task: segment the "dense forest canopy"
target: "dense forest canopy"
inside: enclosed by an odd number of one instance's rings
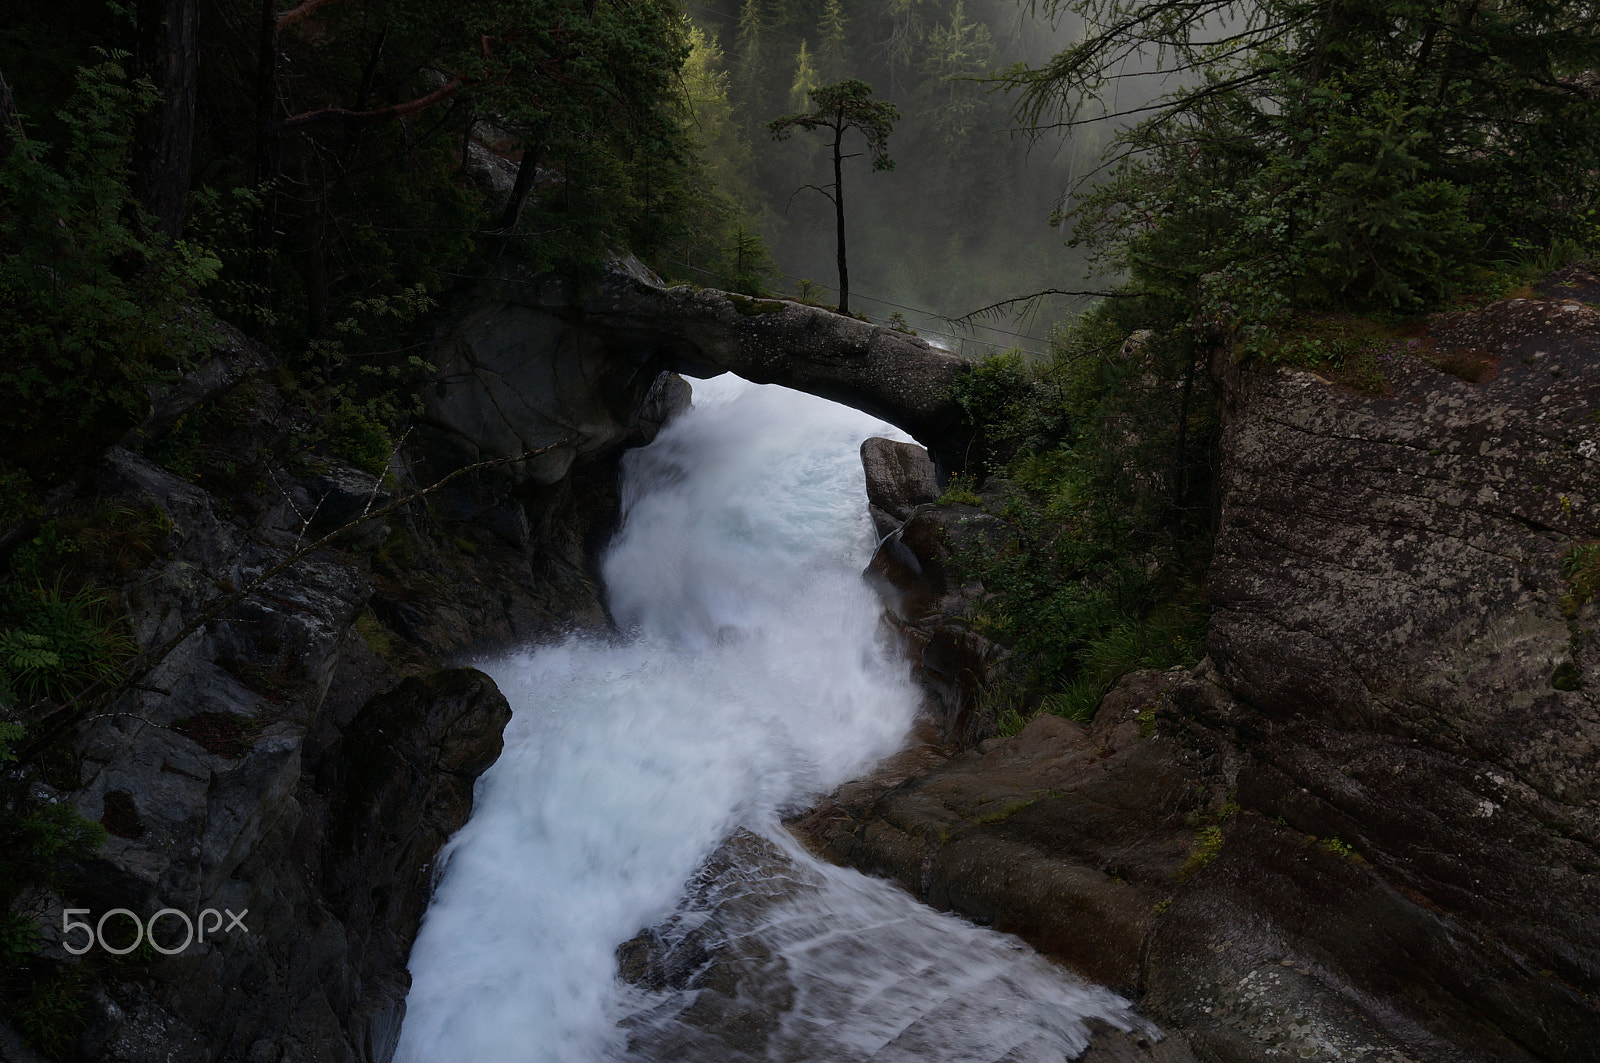
[[[1600,216],[1594,176],[1600,164],[1600,15],[1594,5],[1538,0],[1343,0],[1339,2],[1183,0],[1125,4],[1080,0],[1057,6],[1082,17],[1089,31],[1045,65],[1009,71],[1001,82],[1020,91],[1018,112],[1033,128],[1075,128],[1091,120],[1130,59],[1155,57],[1184,80],[1181,88],[1124,115],[1137,123],[1119,136],[1108,161],[1112,176],[1067,212],[1083,240],[1124,249],[1120,262],[1150,284],[1187,289],[1210,273],[1208,306],[1232,305],[1254,322],[1294,304],[1423,308],[1451,294],[1482,259],[1592,242]]]
[[[13,476],[50,479],[138,419],[146,385],[185,366],[193,342],[174,326],[177,305],[199,305],[268,339],[336,434],[375,438],[405,415],[404,386],[426,370],[409,358],[416,316],[462,277],[480,274],[508,248],[537,265],[583,272],[623,248],[654,259],[691,257],[690,247],[720,248],[734,212],[715,194],[696,157],[681,80],[689,29],[671,2],[308,0],[299,4],[150,0],[129,8],[86,2],[32,7],[0,32],[0,73],[8,85],[0,238],[5,254],[0,316],[7,404],[0,427]],[[71,430],[65,448],[36,429],[54,421]]]

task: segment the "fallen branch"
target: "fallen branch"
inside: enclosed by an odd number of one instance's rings
[[[291,10],[276,15],[276,25],[279,30],[288,25],[305,19],[319,9],[333,3],[343,2],[343,0],[306,0]]]
[[[136,686],[187,638],[256,592],[278,575],[339,537],[367,523],[381,518],[438,490],[450,482],[466,474],[536,457],[566,444],[564,438],[549,445],[514,456],[486,460],[454,470],[430,486],[416,490],[377,509],[363,514],[317,539],[299,547],[244,586],[226,595],[199,613],[170,638],[135,658],[128,670],[113,684],[96,681],[43,720],[44,730],[17,751],[17,762],[27,762],[87,716],[107,708],[126,692]]]

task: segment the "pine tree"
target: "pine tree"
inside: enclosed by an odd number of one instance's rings
[[[842,0],[826,0],[818,27],[818,73],[822,83],[832,84],[844,79],[847,74],[847,23]],[[803,102],[795,106],[803,106]]]
[[[753,126],[759,119],[759,115],[771,112],[764,104],[767,69],[767,37],[766,14],[762,0],[742,0],[735,38],[734,97],[736,104]]]
[[[872,87],[856,78],[836,84],[823,86],[810,92],[815,107],[811,112],[784,116],[771,121],[768,125],[774,139],[785,140],[797,129],[811,131],[826,129],[832,132],[833,183],[831,189],[808,185],[826,196],[835,206],[837,262],[840,295],[838,311],[848,315],[849,282],[846,255],[846,237],[842,174],[842,160],[847,157],[841,150],[845,134],[853,128],[865,138],[873,171],[893,170],[895,164],[887,152],[886,141],[901,113],[892,102],[872,100]]]
[[[789,92],[789,106],[797,110],[804,107],[810,92],[820,84],[817,69],[808,51],[808,42],[802,38],[796,58],[796,71]]]
[[[963,0],[958,0],[948,22],[935,26],[928,35],[926,56],[920,69],[926,79],[921,89],[932,105],[930,111],[939,149],[946,154],[959,153],[976,132],[980,114],[987,109],[984,90],[973,80],[987,75],[994,65],[994,49],[992,35],[986,25],[966,19]]]

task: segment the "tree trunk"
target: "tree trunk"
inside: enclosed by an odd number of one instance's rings
[[[841,125],[835,128],[835,138],[833,144],[834,202],[836,210],[837,260],[839,283],[839,296],[838,311],[842,314],[850,314],[848,303],[849,285],[846,257],[845,217],[842,193],[842,166],[841,145],[844,129]]]
[[[159,97],[137,122],[133,163],[135,193],[156,219],[159,231],[175,239],[181,234],[190,184],[198,85],[198,0],[137,0],[136,15],[135,67],[158,91]]]
[[[23,127],[17,113],[14,99],[11,91],[3,76],[0,74],[0,164],[4,163],[15,146],[25,141]]]
[[[255,289],[259,316],[256,332],[260,338],[266,338],[271,311],[271,257],[277,221],[276,185],[281,164],[281,126],[278,114],[277,41],[278,19],[275,0],[262,0],[255,101],[256,109],[255,184],[262,198],[257,214],[252,243],[249,282]]]
[[[490,248],[490,260],[497,260],[504,255],[510,244],[524,204],[534,184],[540,150],[536,148],[525,148],[514,183],[500,218],[496,234]]]

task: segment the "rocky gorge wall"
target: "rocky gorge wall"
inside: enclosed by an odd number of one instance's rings
[[[611,627],[593,569],[618,517],[616,461],[625,447],[645,443],[688,402],[689,387],[673,370],[780,381],[880,412],[937,446],[960,435],[945,386],[963,363],[915,338],[801,304],[663,286],[636,263],[622,262],[588,289],[507,269],[459,293],[438,316],[423,407],[381,480],[303,442],[318,437],[316,420],[285,391],[270,352],[220,328],[209,359],[180,383],[155,394],[143,423],[80,478],[54,494],[45,519],[125,540],[127,558],[104,575],[138,652],[149,652],[205,619],[133,687],[51,749],[34,800],[66,803],[110,833],[94,857],[71,869],[60,889],[23,898],[44,937],[43,957],[67,996],[91,1001],[86,1015],[54,1022],[54,1055],[121,1063],[308,1060],[385,1062],[394,1048],[409,980],[404,964],[430,893],[438,848],[470,814],[473,780],[497,757],[509,708],[486,675],[450,665],[512,645]],[[130,958],[67,951],[61,912],[90,912],[243,913],[238,925],[165,955],[146,946]],[[221,604],[301,547],[402,495],[439,485],[381,521],[366,521],[225,608]],[[31,1063],[37,1057],[0,1021],[0,1059]],[[0,551],[12,551],[33,531],[0,527]]]
[[[87,1015],[61,1021],[56,1057],[113,1061],[386,1061],[393,1049],[410,980],[404,965],[431,890],[438,848],[469,816],[474,779],[498,756],[509,707],[487,675],[453,663],[517,643],[610,625],[591,569],[618,516],[616,461],[625,446],[645,441],[688,400],[684,382],[549,326],[530,338],[498,333],[501,352],[517,347],[557,384],[537,398],[572,446],[540,469],[501,467],[471,474],[318,550],[202,625],[135,686],[48,752],[36,799],[65,802],[109,832],[95,856],[70,869],[59,892],[24,898],[44,934],[44,954],[90,1002]],[[302,545],[483,456],[477,445],[438,417],[414,427],[382,480],[301,443],[312,422],[281,390],[270,353],[223,329],[207,362],[180,386],[157,396],[145,424],[53,502],[52,518],[88,526],[128,524],[140,535],[135,563],[118,572],[115,596],[140,651],[157,646]],[[68,954],[62,934],[62,909],[88,909],[90,922],[119,907],[144,919],[165,908],[195,918],[206,909],[242,916],[168,956],[146,945],[128,957]],[[438,340],[446,364],[475,318],[469,297]],[[39,1057],[0,1022],[0,1058],[31,1063]],[[163,949],[183,941],[179,919],[165,917]]]
[[[1596,279],[1575,269],[1545,282],[1541,296],[1434,318],[1422,340],[1386,351],[1382,393],[1359,394],[1306,372],[1246,373],[1225,356],[1212,368],[1225,409],[1220,526],[1208,582],[1209,654],[1196,670],[1133,674],[1113,688],[1090,725],[1040,715],[1014,738],[987,738],[969,695],[995,651],[962,622],[962,589],[948,576],[951,547],[986,517],[910,493],[872,567],[959,753],[934,766],[844,791],[796,826],[826,853],[870,872],[890,875],[931,903],[1017,933],[1086,974],[1129,992],[1172,1033],[1171,1057],[1237,1063],[1285,1059],[1389,1061],[1592,1061],[1600,1051],[1600,797],[1595,764],[1600,732],[1600,603],[1579,598],[1563,569],[1574,547],[1600,540],[1600,314]],[[875,514],[909,482],[882,454],[867,456]]]

